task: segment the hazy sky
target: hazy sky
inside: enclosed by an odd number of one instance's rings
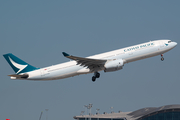
[[[180,0],[173,0],[127,1],[109,1],[105,0],[97,1],[81,1],[77,0],[61,1],[53,0],[49,1],[25,0],[4,0],[0,2],[0,62],[1,70],[0,74],[1,78],[0,83],[0,120],[4,120],[8,118],[12,120],[38,120],[41,112],[43,110],[42,120],[46,120],[46,114],[45,109],[49,109],[48,114],[48,120],[73,120],[73,116],[80,115],[80,112],[86,109],[82,107],[92,102],[92,113],[95,113],[96,108],[100,108],[100,113],[107,112],[111,112],[110,107],[113,106],[115,112],[120,111],[132,111],[146,107],[156,107],[173,104],[180,104],[180,69],[180,7]],[[127,64],[120,71],[108,73],[101,72],[101,77],[95,82],[91,81],[92,74],[78,76],[61,80],[47,81],[38,81],[12,80],[6,75],[15,73],[4,59],[2,55],[8,53],[12,53],[32,65],[38,67],[44,67],[68,61],[70,60],[61,55],[63,51],[77,56],[84,57],[125,47],[158,39],[170,39],[178,44],[174,49],[164,54],[165,59],[162,63],[159,56]]]

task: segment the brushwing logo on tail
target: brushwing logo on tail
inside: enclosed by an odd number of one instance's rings
[[[27,67],[29,65],[22,65],[15,62],[8,56],[10,61],[15,67],[19,69],[20,70],[16,72],[18,73],[15,74],[17,74]]]

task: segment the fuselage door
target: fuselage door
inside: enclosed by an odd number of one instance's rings
[[[159,42],[160,46],[160,48],[164,47],[164,43],[163,42]]]
[[[160,50],[164,48],[164,43],[161,41],[160,40],[158,50]]]
[[[41,76],[44,76],[49,74],[49,68],[43,68],[45,69],[41,69]]]

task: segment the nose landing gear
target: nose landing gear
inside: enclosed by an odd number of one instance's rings
[[[161,61],[165,60],[164,59],[163,54],[161,54]]]
[[[93,78],[92,76],[92,81],[95,82],[97,77],[98,79],[100,77],[100,73],[96,72],[95,71]]]

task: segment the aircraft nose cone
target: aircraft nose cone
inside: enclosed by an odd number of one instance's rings
[[[176,42],[173,42],[174,46],[174,47],[178,44]]]

